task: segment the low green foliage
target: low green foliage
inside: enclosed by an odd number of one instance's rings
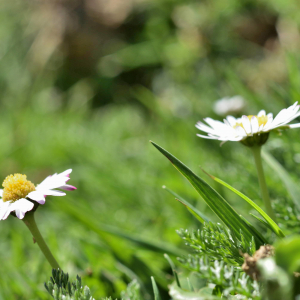
[[[121,292],[121,299],[124,300],[141,300],[143,299],[141,295],[140,286],[136,280],[134,280],[130,283],[129,283],[126,290]]]
[[[213,222],[219,222],[218,218],[180,176],[174,176],[174,170],[153,151],[147,142],[150,138],[162,144],[198,173],[198,165],[222,178],[255,201],[262,208],[253,161],[247,157],[246,150],[237,143],[228,143],[219,148],[219,142],[203,140],[196,137],[195,122],[207,116],[222,119],[213,109],[216,99],[237,94],[244,97],[247,104],[236,115],[251,114],[263,108],[274,113],[298,100],[300,95],[298,30],[299,10],[296,1],[200,1],[195,0],[123,1],[124,5],[112,5],[108,15],[110,20],[119,20],[120,24],[110,24],[105,18],[98,23],[97,16],[103,15],[102,1],[58,1],[26,1],[19,0],[1,2],[0,100],[0,144],[1,178],[15,172],[25,173],[36,184],[46,175],[73,167],[72,182],[79,189],[71,195],[58,199],[48,195],[46,204],[38,209],[36,216],[41,230],[54,255],[72,277],[79,273],[97,300],[110,294],[114,300],[132,279],[136,278],[143,283],[147,300],[153,298],[150,276],[154,276],[163,299],[170,299],[167,293],[171,270],[161,253],[182,254],[182,243],[174,231],[180,227],[197,229],[199,225],[182,206],[160,190],[160,185],[165,184],[188,201],[191,206]],[[13,217],[1,222],[0,262],[0,299],[48,300],[49,296],[40,285],[41,279],[48,277],[50,267],[38,250],[26,228]],[[289,201],[289,197],[299,204],[297,188],[300,171],[300,154],[299,131],[286,132],[279,138],[272,134],[266,148],[283,168],[270,164],[271,168],[266,168],[267,181],[276,212],[279,225],[286,235],[299,233],[299,213]],[[239,213],[247,218],[250,206],[223,187],[213,182],[211,187]],[[218,260],[217,242],[224,247],[225,260],[235,265],[241,262],[241,256],[234,256],[225,234],[216,237],[208,251]],[[276,236],[264,227],[261,233],[268,241],[276,241]],[[241,221],[234,232],[239,237],[241,228],[250,228]],[[249,244],[254,233],[242,230]],[[176,290],[178,298],[195,296]],[[258,228],[259,221],[251,218],[254,227]],[[187,209],[194,215],[195,210]]]
[[[209,255],[211,260],[218,260],[223,259],[224,261],[236,266],[240,266],[244,260],[241,253],[246,253],[253,255],[256,249],[254,238],[249,242],[244,239],[243,232],[237,235],[232,232],[220,223],[215,224],[210,222],[211,223],[205,223],[201,229],[190,231],[182,229],[177,231],[180,237],[185,241],[186,245],[192,248],[199,256],[204,255]]]
[[[48,282],[49,283],[45,283],[45,287],[50,295],[56,300],[95,300],[91,295],[90,289],[87,286],[83,287],[81,282],[81,278],[77,275],[76,281],[70,282],[69,279],[69,275],[60,270],[52,269],[52,276]]]
[[[216,260],[212,262],[208,256],[189,255],[189,256],[179,260],[185,267],[191,271],[195,272],[195,274],[201,278],[206,279],[208,283],[214,284],[214,290],[211,292],[215,295],[222,296],[226,299],[230,299],[230,295],[236,295],[236,294],[254,299],[260,299],[260,289],[258,283],[254,281],[248,276],[237,268],[227,265],[224,261],[220,261]]]

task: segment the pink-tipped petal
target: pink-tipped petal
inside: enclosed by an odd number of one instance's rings
[[[65,185],[58,188],[61,189],[69,191],[72,191],[77,189],[77,188],[71,185]]]
[[[45,195],[42,193],[38,191],[32,191],[34,192],[30,192],[27,197],[30,198],[30,199],[35,201],[38,202],[38,203],[43,205],[45,202]]]
[[[72,169],[69,169],[63,172],[58,174],[58,176],[64,176],[69,177],[69,176],[72,171]]]

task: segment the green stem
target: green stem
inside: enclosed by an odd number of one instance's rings
[[[257,170],[258,178],[262,196],[268,215],[276,222],[276,219],[275,214],[271,205],[268,188],[267,187],[263,168],[261,156],[261,146],[253,146],[255,147],[251,147],[252,152],[254,157]]]
[[[34,217],[34,212],[27,212],[23,220],[25,224],[28,228],[32,234],[33,237],[36,242],[53,269],[60,269],[60,267],[44,240],[36,224]]]

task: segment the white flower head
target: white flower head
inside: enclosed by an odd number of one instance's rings
[[[219,115],[222,116],[226,115],[230,113],[237,113],[244,109],[246,105],[246,103],[243,97],[239,95],[235,95],[237,96],[229,97],[225,97],[216,101],[213,108],[214,112]]]
[[[66,183],[70,180],[69,176],[73,169],[69,169],[61,173],[48,176],[45,180],[35,187],[33,183],[27,179],[27,175],[17,174],[7,176],[2,185],[3,185],[4,189],[0,189],[0,220],[5,220],[13,211],[20,220],[24,218],[26,212],[30,211],[35,207],[34,202],[41,204],[45,204],[45,197],[49,195],[56,196],[62,196],[66,195],[65,193],[55,189],[74,190],[77,188]]]
[[[200,137],[208,139],[216,139],[224,142],[229,141],[239,141],[248,146],[261,145],[267,141],[270,131],[284,129],[300,127],[300,123],[289,125],[289,123],[300,115],[298,102],[295,102],[293,105],[280,111],[274,119],[272,113],[267,114],[263,109],[257,115],[243,116],[237,119],[232,116],[227,116],[223,122],[211,119],[212,118],[205,118],[204,120],[208,125],[201,122],[196,123],[196,127],[200,130],[207,133],[208,135],[196,134]]]

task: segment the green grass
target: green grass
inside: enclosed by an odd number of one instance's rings
[[[47,197],[46,204],[37,210],[36,219],[44,238],[63,269],[74,278],[78,273],[91,289],[94,298],[109,296],[118,297],[131,279],[136,278],[143,283],[143,293],[152,297],[151,275],[154,277],[163,298],[167,300],[166,287],[172,281],[170,268],[159,247],[181,252],[186,250],[175,230],[182,228],[197,229],[200,223],[171,195],[162,188],[164,184],[214,221],[218,220],[185,179],[149,143],[150,139],[169,151],[207,181],[240,213],[255,224],[262,231],[267,230],[248,214],[250,206],[231,192],[204,175],[199,166],[237,189],[260,205],[255,167],[249,149],[238,143],[227,143],[221,147],[217,141],[204,140],[196,137],[195,123],[207,116],[220,119],[212,110],[213,102],[220,97],[239,94],[247,98],[247,107],[240,113],[255,114],[262,108],[275,113],[299,100],[299,56],[290,53],[280,56],[253,43],[236,37],[233,31],[235,20],[243,19],[248,11],[259,11],[261,7],[251,2],[245,10],[232,0],[229,11],[225,11],[221,0],[210,7],[204,1],[201,5],[196,1],[164,1],[139,7],[126,22],[130,25],[140,15],[144,16],[143,24],[135,35],[122,42],[117,50],[106,51],[99,59],[96,73],[60,88],[61,77],[68,83],[72,73],[59,64],[62,55],[59,45],[42,67],[35,65],[32,59],[34,41],[41,29],[31,21],[33,8],[20,1],[12,4],[2,2],[0,14],[3,18],[0,34],[3,46],[0,59],[0,181],[10,174],[18,172],[27,175],[30,180],[37,184],[50,174],[72,168],[71,181],[78,189],[64,197]],[[0,222],[0,300],[15,299],[29,300],[50,299],[42,285],[52,275],[50,267],[32,240],[29,232],[21,221],[10,216],[7,220]],[[272,134],[266,148],[288,171],[293,181],[297,182],[300,169],[299,129],[284,132],[280,138]],[[194,10],[202,24],[191,24],[194,29],[201,28],[202,43],[196,46],[183,38],[185,31],[173,22],[175,10]],[[265,164],[267,179],[272,199],[286,200],[286,189],[280,178]],[[109,59],[119,59],[121,74],[108,78],[101,68],[108,54]],[[274,4],[266,2],[264,10],[280,15],[283,20],[294,14],[278,1]],[[273,77],[272,61],[282,62],[280,81]],[[111,95],[106,106],[99,100],[107,94]],[[228,22],[230,30],[225,30],[224,23]],[[158,57],[152,57],[153,48]],[[114,31],[112,38],[119,37]],[[152,241],[155,247],[149,250]],[[137,76],[144,79],[134,81]]]
[[[194,170],[203,176],[199,165],[229,182],[253,199],[258,200],[257,186],[254,167],[247,148],[237,143],[228,143],[220,148],[217,141],[205,141],[195,137],[194,121],[177,119],[170,121],[160,118],[158,122],[149,121],[139,108],[126,105],[122,107],[113,105],[104,109],[93,112],[83,113],[78,112],[32,113],[32,109],[28,108],[19,113],[20,117],[15,119],[24,134],[20,135],[24,142],[18,146],[5,144],[5,140],[11,140],[14,133],[13,127],[9,128],[6,121],[7,116],[2,112],[0,126],[7,128],[0,141],[9,149],[1,153],[2,166],[1,171],[2,178],[11,173],[17,172],[26,173],[31,180],[37,183],[49,174],[72,167],[71,183],[78,187],[77,191],[67,193],[65,197],[48,197],[45,205],[40,207],[36,214],[38,223],[45,238],[64,270],[74,276],[78,273],[83,276],[83,281],[91,287],[95,297],[119,293],[129,279],[121,265],[131,268],[145,282],[151,283],[147,275],[158,274],[158,283],[166,287],[167,281],[161,270],[167,267],[162,254],[149,252],[137,244],[105,232],[98,234],[81,220],[84,207],[85,218],[90,222],[89,216],[99,222],[99,228],[104,224],[119,228],[121,232],[155,241],[176,245],[181,244],[175,230],[181,228],[197,228],[197,222],[182,205],[160,187],[165,184],[186,198],[190,199],[198,209],[216,219],[205,204],[173,168],[155,151],[149,142],[149,138],[159,142],[192,166]],[[1,235],[0,254],[3,265],[0,277],[0,288],[4,300],[13,295],[17,299],[48,299],[42,284],[50,275],[50,267],[32,241],[28,231],[22,222],[10,216],[7,221],[1,221]],[[250,210],[239,198],[211,181],[210,183],[240,212]],[[282,196],[286,193],[283,184],[274,176],[269,182],[272,198]],[[296,130],[284,133],[283,141],[295,138],[297,134]],[[281,154],[289,163],[290,153],[282,150]],[[147,265],[144,273],[138,266],[138,261]],[[274,145],[276,139],[271,136],[270,145]],[[267,175],[273,171],[266,166]],[[68,214],[68,205],[72,205],[72,210]],[[295,172],[298,165],[294,165]]]

